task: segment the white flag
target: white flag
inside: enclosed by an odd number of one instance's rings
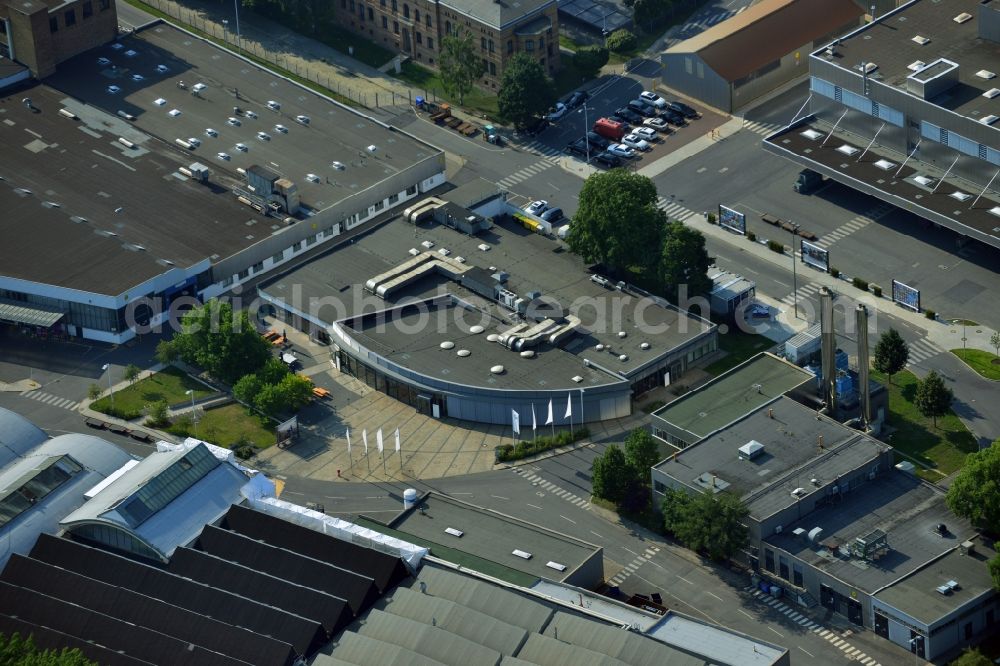
[[[383,452],[383,441],[382,428],[378,428],[376,435],[377,443],[377,448],[380,454],[384,453]]]
[[[512,409],[512,429],[515,434],[520,434],[519,415],[517,411]]]
[[[400,442],[400,433],[398,427],[395,431],[395,448],[396,452],[399,452],[401,447]]]
[[[564,418],[568,419],[572,417],[572,394],[568,392],[567,401],[567,407],[566,412]]]
[[[364,450],[366,457],[368,454],[368,449],[367,434],[366,429],[363,429],[363,436]]]
[[[547,419],[545,425],[553,424],[554,420],[553,411],[553,400],[550,398],[548,405],[548,412]]]
[[[537,424],[534,406],[532,402],[532,429],[534,432],[537,428]]]
[[[350,456],[351,450],[351,445],[349,429],[348,428],[346,432],[347,446],[347,450]]]

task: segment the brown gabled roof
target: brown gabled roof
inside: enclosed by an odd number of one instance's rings
[[[696,53],[717,73],[729,82],[738,80],[804,45],[827,35],[861,16],[864,11],[852,0],[763,0],[738,14],[669,49],[667,53]],[[802,53],[802,63],[805,68],[807,53]]]

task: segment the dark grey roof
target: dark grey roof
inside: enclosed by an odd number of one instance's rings
[[[982,93],[998,86],[997,79],[985,80],[976,76],[976,72],[984,69],[996,73],[1000,60],[1000,43],[979,38],[979,10],[983,0],[950,0],[944,3],[931,0],[919,0],[891,13],[839,40],[836,47],[837,57],[828,57],[822,49],[814,53],[812,57],[821,57],[842,68],[859,73],[856,68],[863,62],[878,65],[872,77],[894,87],[905,89],[907,76],[914,72],[907,67],[918,60],[928,64],[942,57],[959,64],[959,85],[931,101],[939,106],[976,119],[991,113],[997,114],[997,100],[983,97]],[[959,24],[952,19],[963,13],[969,13],[973,18]],[[918,35],[931,41],[923,46],[911,40]]]
[[[479,236],[469,236],[435,223],[416,228],[398,217],[335,248],[332,252],[261,286],[261,291],[328,324],[358,312],[378,312],[406,300],[432,298],[445,292],[474,305],[477,310],[465,310],[448,303],[432,309],[428,325],[427,312],[414,307],[385,318],[376,316],[358,317],[343,322],[352,338],[390,360],[433,379],[487,388],[548,391],[612,385],[623,382],[714,329],[710,323],[652,303],[635,293],[624,293],[595,284],[581,259],[567,251],[564,245],[504,220]],[[510,310],[481,297],[442,275],[428,275],[390,295],[388,302],[366,291],[363,283],[411,258],[410,250],[425,251],[424,242],[434,244],[429,252],[447,251],[450,259],[462,258],[467,266],[495,267],[511,274],[505,288],[521,296],[538,290],[543,300],[580,316],[583,328],[556,347],[544,342],[535,348],[535,358],[526,359],[487,340],[488,334],[504,332],[518,322]],[[489,371],[494,365],[503,365],[506,373],[496,376]],[[454,351],[442,351],[439,346],[444,341],[454,342]],[[485,332],[476,335],[470,331],[475,324],[485,326]],[[454,355],[462,348],[471,352],[465,359]],[[606,347],[598,352],[598,342]]]
[[[975,532],[967,522],[956,517],[945,506],[943,492],[911,475],[893,469],[857,491],[841,495],[842,500],[815,511],[796,523],[784,526],[782,533],[765,540],[854,587],[870,593],[903,577],[972,536]],[[833,554],[828,548],[814,548],[791,532],[800,527],[808,532],[815,527],[822,527],[821,543],[847,546],[857,538],[879,529],[887,534],[890,552],[873,563],[864,563],[853,557],[847,558]],[[943,537],[935,532],[935,526],[942,523],[947,526],[950,535]]]
[[[256,596],[244,597],[225,589],[174,575],[161,569],[150,566],[92,547],[42,533],[31,552],[30,557],[112,585],[131,590],[224,622],[234,626],[242,627],[291,645],[301,655],[316,649],[325,638],[325,633],[320,623],[279,608],[270,600]]]
[[[197,548],[210,554],[247,567],[255,571],[282,578],[293,583],[318,590],[345,600],[355,615],[372,604],[379,596],[372,578],[281,548],[277,547],[207,524],[196,543]]]
[[[473,208],[485,201],[502,196],[502,189],[494,182],[481,178],[476,178],[440,195],[441,198],[465,208]]]
[[[656,468],[698,491],[707,490],[714,481],[717,489],[729,491],[741,496],[755,519],[761,520],[798,501],[790,492],[800,487],[810,487],[810,479],[819,478],[826,482],[853,471],[888,451],[888,446],[849,428],[787,397],[781,397],[761,407],[742,419],[660,463]],[[754,440],[764,445],[764,451],[750,460],[740,455],[739,448]],[[818,447],[822,436],[823,448]]]
[[[972,540],[974,551],[965,555],[960,547],[955,547],[945,555],[876,594],[878,600],[930,626],[942,620],[958,609],[980,600],[985,595],[995,594],[993,581],[987,563],[998,555],[993,545],[980,536]],[[958,584],[958,588],[947,594],[941,594],[937,588],[953,580]]]
[[[0,633],[8,636],[17,633],[22,636],[31,635],[35,645],[41,649],[59,651],[66,649],[79,649],[85,657],[104,666],[152,666],[154,662],[145,661],[132,656],[123,654],[114,650],[52,629],[48,627],[32,623],[16,617],[0,614]]]
[[[0,575],[0,580],[81,606],[102,614],[139,626],[164,632],[178,639],[214,652],[231,656],[249,663],[260,663],[288,665],[295,659],[295,653],[291,646],[268,637],[124,588],[101,582],[43,562],[21,556],[14,556]],[[49,626],[56,627],[55,617]]]
[[[547,6],[556,4],[556,0],[443,0],[441,4],[478,20],[494,28],[501,29],[530,15]]]

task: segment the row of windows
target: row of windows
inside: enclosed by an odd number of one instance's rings
[[[923,137],[950,147],[964,154],[980,158],[1000,167],[1000,150],[979,143],[951,131],[928,122],[921,121],[921,133]]]
[[[342,9],[349,9],[350,13],[354,13],[357,5],[358,13],[363,19],[365,6],[352,0],[341,0]],[[407,20],[411,18],[409,4],[403,3],[403,17]],[[413,21],[418,24],[421,22],[421,14],[419,9],[415,9],[413,15]],[[429,13],[425,15],[425,23],[426,27],[432,27],[432,17]],[[391,4],[391,11],[395,13],[398,12],[397,0],[390,0]],[[373,21],[373,11],[371,7],[367,7],[368,19]],[[380,5],[383,9],[387,7],[387,0],[380,0]]]
[[[811,77],[810,86],[811,91],[815,93],[839,102],[850,108],[883,120],[892,125],[902,127],[904,123],[904,117],[902,112],[875,101],[863,95],[845,89],[832,83],[816,77]]]
[[[65,27],[70,27],[76,24],[76,9],[72,8],[63,12],[63,18]],[[82,12],[82,18],[87,19],[93,17],[93,0],[87,0],[81,4]],[[59,26],[58,15],[54,15],[49,18],[50,32],[54,33],[59,30]],[[102,12],[110,8],[110,0],[98,0],[99,10]]]
[[[775,552],[768,548],[765,548],[765,556],[764,569],[773,574],[777,574],[781,578],[792,583],[795,587],[804,588],[803,575],[803,569],[801,564],[797,562],[791,562],[791,570],[789,567],[789,560],[783,555],[779,554],[777,571],[775,567]]]

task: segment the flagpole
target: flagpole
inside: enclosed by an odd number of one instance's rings
[[[347,449],[349,457],[349,464],[351,473],[353,476],[353,458],[351,450],[351,445],[350,440],[349,429],[346,430],[347,445]]]
[[[581,415],[580,419],[581,429],[583,428],[584,420],[584,404],[583,399],[584,393],[584,389],[580,388],[580,402],[581,408],[580,406]]]

